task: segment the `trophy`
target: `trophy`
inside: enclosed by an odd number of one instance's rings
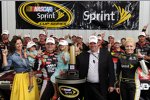
[[[75,47],[76,46],[72,45],[70,47],[70,61],[68,70],[67,75],[70,77],[78,78],[79,76],[79,74],[78,69],[77,71],[75,66],[76,60],[76,56],[75,51]]]

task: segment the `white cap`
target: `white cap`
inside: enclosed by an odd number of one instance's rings
[[[2,34],[1,35],[5,34],[8,35],[9,33],[9,31],[7,30],[3,30]]]
[[[31,46],[36,46],[35,42],[31,41],[29,43],[28,41],[27,48],[27,49],[33,47]]]
[[[90,36],[89,39],[89,43],[93,42],[96,43],[98,42],[98,40],[97,36]]]
[[[46,39],[46,44],[49,43],[51,43],[55,44],[55,42],[54,38],[50,37]]]
[[[80,35],[81,36],[76,36],[82,39],[84,38]]]
[[[102,40],[102,37],[101,36],[97,36],[98,40]]]
[[[145,32],[141,32],[140,31],[139,36],[143,35],[141,36],[146,36]]]
[[[60,40],[59,45],[64,45],[62,46],[67,45],[68,45],[68,42],[65,40]]]
[[[26,34],[25,33],[24,38],[29,37],[31,37],[30,34]]]
[[[76,37],[76,35],[71,35],[71,37]]]
[[[120,43],[120,40],[116,40],[118,41],[115,41],[115,43]]]
[[[46,35],[45,31],[41,30],[39,34],[40,35],[41,34]]]
[[[107,37],[113,37],[114,39],[114,35],[111,34]]]

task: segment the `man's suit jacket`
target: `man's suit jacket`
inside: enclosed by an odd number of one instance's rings
[[[100,88],[103,94],[104,93],[106,95],[108,91],[108,87],[111,86],[113,87],[114,86],[115,78],[114,70],[114,66],[110,52],[108,52],[108,50],[104,48],[102,48],[101,50],[100,48],[99,59],[99,80]],[[76,67],[79,71],[79,77],[82,78],[86,78],[87,76],[89,65],[89,59],[90,53],[88,52],[82,52],[81,54],[77,56],[76,61]]]

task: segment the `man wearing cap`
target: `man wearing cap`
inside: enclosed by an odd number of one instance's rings
[[[46,49],[42,56],[40,58],[39,56],[38,63],[39,61],[38,66],[40,67],[37,69],[42,71],[43,79],[44,77],[43,82],[40,95],[40,100],[50,100],[50,99],[54,100],[53,96],[54,97],[58,96],[57,95],[56,87],[55,86],[51,81],[51,77],[54,73],[56,69],[57,64],[57,60],[56,55],[54,51],[56,47],[54,38],[50,37],[46,39],[46,43],[45,45]]]
[[[148,24],[144,26],[142,30],[142,32],[146,33],[147,27],[150,25]],[[147,33],[146,36],[146,40],[150,42],[150,37]]]
[[[89,50],[89,49],[87,45],[83,42],[83,37],[81,36],[77,36],[76,40],[77,38],[77,47],[81,50],[79,51],[84,51],[82,52],[87,51]]]
[[[30,34],[25,34],[23,38],[23,46],[25,49],[28,43],[29,41],[30,43],[31,39]]]
[[[115,41],[114,35],[110,34],[108,37],[108,51],[110,51],[110,52],[114,49],[114,45]]]
[[[41,48],[42,51],[46,51],[44,50],[46,49],[45,44],[47,36],[46,32],[43,30],[41,31],[40,31],[39,35],[39,39],[38,48]]]
[[[138,37],[139,40],[138,41],[136,44],[136,51],[141,52],[142,55],[145,55],[143,56],[144,60],[147,60],[149,62],[147,63],[146,63],[150,70],[150,42],[146,41],[146,34],[143,32],[141,32]]]
[[[98,40],[98,44],[99,48],[103,48],[103,44],[102,46],[103,41],[101,36],[97,36]]]
[[[72,44],[74,44],[75,45],[77,41],[77,37],[75,35],[71,35],[73,36],[70,36],[70,38],[72,42]]]
[[[85,84],[85,96],[84,94],[85,100],[107,100],[107,98],[108,92],[112,92],[114,90],[113,85],[114,87],[115,78],[114,71],[114,67],[111,55],[106,48],[103,48],[99,49],[98,44],[98,38],[95,36],[90,36],[89,39],[89,46],[90,50],[86,52],[82,52],[81,54],[77,56],[76,62],[76,66],[79,71],[79,77],[82,78],[86,78],[87,82]]]
[[[136,44],[136,49],[137,53],[140,52],[143,56],[144,60],[146,60],[146,64],[149,70],[150,70],[150,41],[149,43],[146,39],[146,35],[145,32],[140,32],[139,36],[138,37],[138,42]],[[146,91],[144,90],[145,91],[141,91],[141,97],[145,99],[143,100],[146,100],[146,98],[149,98],[150,93],[150,89]]]
[[[107,47],[108,43],[108,41],[104,40],[105,34],[106,33],[102,33],[97,35],[99,41],[100,40],[102,42],[101,45],[101,47]]]
[[[2,59],[3,61],[2,56],[2,50],[5,49],[6,45],[9,51],[10,47],[10,43],[9,38],[9,31],[8,30],[4,30],[1,35],[0,49],[0,66],[2,66],[2,61],[3,63]],[[0,68],[0,73],[2,71]]]

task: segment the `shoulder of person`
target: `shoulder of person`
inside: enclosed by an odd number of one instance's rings
[[[107,48],[105,47],[104,47],[100,49],[100,52],[109,52]]]
[[[78,56],[78,57],[83,56],[90,54],[88,51],[85,51],[81,52]]]

